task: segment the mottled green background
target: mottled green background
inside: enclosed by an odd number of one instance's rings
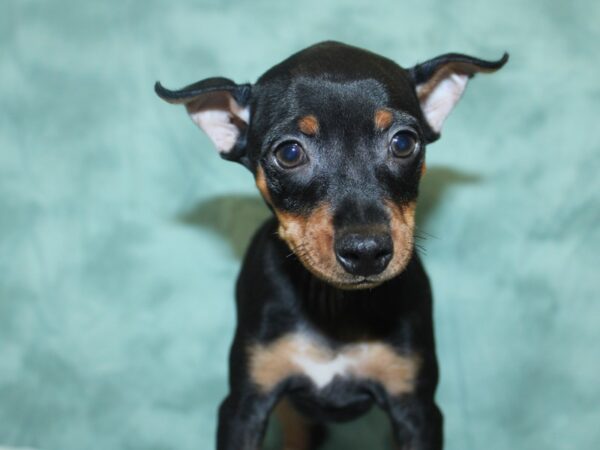
[[[224,75],[241,82],[255,80],[263,71],[292,52],[317,41],[332,38],[380,52],[407,66],[449,50],[495,59],[508,49],[512,61],[497,75],[476,77],[445,127],[443,139],[429,148],[418,223],[430,237],[422,243],[436,298],[436,328],[442,373],[438,398],[446,414],[447,450],[551,450],[600,448],[600,302],[598,296],[600,194],[600,86],[600,1],[585,1],[320,1],[80,1],[1,1],[0,10],[0,445],[48,450],[210,449],[214,446],[215,410],[226,389],[226,358],[233,327],[233,284],[248,237],[267,213],[255,191],[250,174],[240,166],[222,161],[181,109],[161,103],[151,90],[155,79],[175,88],[208,76]],[[387,449],[387,422],[375,413],[361,422],[336,428],[334,449]]]

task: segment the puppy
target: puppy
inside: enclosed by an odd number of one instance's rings
[[[227,78],[209,78],[173,92],[156,83],[155,92],[168,103],[183,104],[192,120],[208,135],[224,159],[239,162],[252,172],[259,190],[273,215],[256,233],[247,251],[237,284],[237,327],[230,354],[229,393],[220,407],[217,440],[217,450],[258,450],[271,412],[276,407],[283,423],[286,450],[313,449],[327,422],[354,420],[376,404],[388,414],[397,448],[416,450],[438,450],[442,448],[442,414],[433,401],[439,374],[434,343],[430,284],[414,246],[414,216],[420,178],[425,170],[425,147],[439,138],[444,121],[465,90],[468,80],[478,72],[495,72],[507,62],[508,54],[496,61],[486,61],[459,54],[445,54],[408,69],[368,51],[335,42],[324,42],[300,51],[264,73],[255,84],[237,84]]]

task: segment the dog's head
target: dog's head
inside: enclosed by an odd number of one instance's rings
[[[478,72],[492,72],[502,67],[509,57],[505,54],[499,61],[485,61],[459,54],[446,54],[405,70],[392,61],[364,50],[334,42],[326,42],[305,49],[267,71],[255,84],[237,84],[225,78],[209,78],[177,91],[166,90],[158,82],[155,87],[157,94],[166,101],[185,105],[190,117],[212,140],[223,158],[240,162],[253,172],[260,192],[279,220],[279,234],[311,273],[336,286],[347,289],[372,287],[398,275],[410,259],[413,249],[414,213],[420,178],[425,169],[425,146],[438,138],[444,121],[461,96],[469,79]]]

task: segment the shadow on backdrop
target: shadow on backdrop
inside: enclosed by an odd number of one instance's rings
[[[481,183],[482,179],[481,175],[461,171],[450,167],[439,166],[429,167],[429,165],[421,183],[417,209],[417,226],[422,227],[426,226],[430,216],[443,198],[445,192],[456,186]]]
[[[189,226],[204,228],[216,233],[229,243],[236,258],[241,260],[252,236],[257,229],[271,214],[260,195],[242,194],[238,193],[210,198],[199,203],[193,208],[179,215],[178,220]],[[445,193],[451,189],[459,186],[480,183],[482,178],[478,175],[443,166],[429,167],[421,185],[416,218],[419,239],[427,239],[426,227],[429,219],[444,197]],[[333,442],[336,434],[343,436],[345,442],[354,442],[353,449],[371,448],[375,450],[388,448],[391,437],[389,422],[386,416],[379,411],[373,410],[363,418],[353,423],[333,426]],[[268,450],[275,450],[281,441],[281,433],[278,427],[269,426],[264,448]],[[419,247],[424,246],[421,241]],[[337,448],[335,444],[330,448]]]
[[[228,242],[236,258],[242,260],[247,247],[253,235],[258,228],[271,214],[262,198],[256,195],[238,193],[234,194],[213,197],[199,203],[193,208],[179,215],[178,220],[187,225],[207,229],[216,233]]]

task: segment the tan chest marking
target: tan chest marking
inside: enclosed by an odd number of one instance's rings
[[[282,381],[292,376],[303,375],[309,378],[317,388],[321,389],[328,385],[336,376],[377,381],[384,386],[390,394],[397,395],[410,392],[414,389],[415,379],[421,362],[417,356],[398,355],[389,345],[378,342],[369,342],[347,345],[335,351],[326,347],[314,338],[299,334],[292,334],[283,337],[266,346],[257,345],[250,348],[250,374],[255,383],[266,393]]]

